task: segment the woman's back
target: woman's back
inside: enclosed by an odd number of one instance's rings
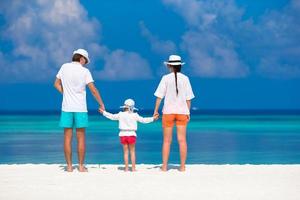
[[[163,76],[161,81],[154,95],[160,98],[165,98],[164,102],[163,113],[166,114],[189,114],[189,109],[187,105],[186,101],[192,99],[194,96],[189,79],[186,75],[183,74],[178,72],[177,75],[177,88],[178,94],[176,91],[176,85],[175,76],[173,72]]]

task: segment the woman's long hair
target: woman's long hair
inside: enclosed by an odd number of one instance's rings
[[[177,77],[177,73],[180,72],[181,72],[181,65],[170,65],[173,69],[173,70],[175,77],[176,92],[176,93],[178,97],[178,90]]]

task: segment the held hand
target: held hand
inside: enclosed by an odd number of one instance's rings
[[[155,121],[159,119],[159,114],[155,114],[157,115],[153,115],[153,117]]]
[[[100,108],[98,110],[99,113],[103,114],[104,110]]]
[[[98,113],[99,111],[102,115],[105,110],[105,108],[103,104],[101,105],[100,106],[98,110]]]
[[[186,120],[190,121],[190,115],[187,115],[187,116],[188,119]]]
[[[105,107],[104,104],[101,104],[99,110],[102,110],[102,112],[105,111]]]
[[[159,114],[156,110],[153,115],[154,120],[160,119],[159,118]]]

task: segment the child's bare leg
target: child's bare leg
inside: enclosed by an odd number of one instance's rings
[[[129,170],[128,163],[128,152],[129,154],[128,148],[128,144],[123,144],[123,149],[124,157],[125,171],[128,171]]]
[[[135,144],[130,144],[129,146],[131,159],[132,167],[132,171],[136,171],[136,167],[135,166],[136,162],[135,149]]]

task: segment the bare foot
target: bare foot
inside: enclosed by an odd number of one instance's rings
[[[179,169],[180,172],[185,172],[186,168],[185,170],[185,166],[181,166]]]
[[[73,172],[73,166],[71,165],[72,166],[67,166],[66,169],[67,172]]]
[[[81,165],[78,167],[78,171],[81,172],[88,172],[87,168],[85,166]]]
[[[132,172],[136,172],[137,171],[135,167],[132,167]]]
[[[162,166],[161,169],[161,171],[166,172],[167,170],[167,166]]]
[[[129,170],[128,166],[127,168],[126,166],[124,169],[125,172],[128,172]]]

